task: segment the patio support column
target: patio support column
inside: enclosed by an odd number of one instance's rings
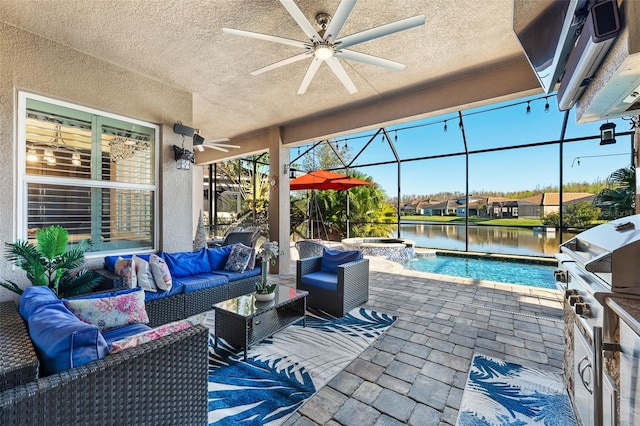
[[[285,165],[289,166],[289,147],[283,146],[279,127],[271,127],[268,133],[268,142],[270,166],[269,177],[270,188],[269,195],[269,240],[274,241],[278,241],[281,254],[279,261],[276,265],[271,267],[270,272],[275,273],[291,273],[290,240],[290,195],[289,176],[285,169]]]
[[[640,140],[640,115],[635,117],[635,132],[632,138],[632,156],[635,160],[632,164],[636,169],[636,195],[635,212],[636,214],[640,213],[640,192],[638,189],[638,167],[640,164],[640,153],[638,147],[638,143]]]

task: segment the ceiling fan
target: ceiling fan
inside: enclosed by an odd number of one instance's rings
[[[351,95],[357,91],[355,86],[338,59],[345,59],[383,67],[394,70],[403,70],[405,65],[400,63],[347,49],[358,44],[425,24],[425,15],[419,15],[339,38],[337,38],[357,0],[342,0],[339,5],[333,17],[325,13],[318,13],[315,17],[316,22],[321,26],[320,32],[316,30],[292,0],[280,0],[280,2],[308,37],[309,41],[302,41],[247,31],[227,28],[223,28],[224,33],[231,34],[279,43],[304,49],[304,52],[251,72],[253,76],[311,57],[313,58],[300,86],[297,93],[304,94],[323,61],[327,63],[330,68],[346,88]]]
[[[221,138],[210,140],[205,140],[203,139],[201,143],[197,143],[194,137],[194,149],[195,149],[201,152],[206,148],[210,148],[218,150],[224,152],[229,152],[229,148],[241,148],[237,145],[224,144],[223,142],[227,142],[230,140],[227,138]]]

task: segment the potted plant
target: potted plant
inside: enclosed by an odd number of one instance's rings
[[[277,240],[272,242],[267,242],[263,243],[259,250],[258,257],[260,257],[262,262],[261,269],[261,278],[260,282],[256,283],[256,300],[261,301],[265,301],[272,300],[275,296],[276,284],[269,284],[267,280],[268,264],[275,264],[276,260],[279,255],[279,249]]]
[[[6,243],[6,259],[23,269],[33,286],[49,286],[58,297],[67,297],[88,292],[102,280],[101,274],[85,269],[78,272],[75,271],[85,263],[84,253],[90,248],[88,240],[82,240],[68,248],[68,231],[60,226],[49,226],[37,230],[35,234],[37,245],[21,239],[14,243]],[[0,282],[0,285],[16,293],[21,295],[24,291],[14,282]]]

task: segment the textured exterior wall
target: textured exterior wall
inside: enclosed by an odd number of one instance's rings
[[[4,247],[4,242],[13,242],[16,238],[15,220],[17,203],[16,199],[17,157],[16,147],[17,93],[22,90],[158,124],[160,125],[160,172],[158,197],[159,223],[158,247],[166,251],[191,250],[193,236],[192,203],[192,173],[176,170],[171,144],[180,144],[179,137],[172,132],[172,124],[178,120],[188,125],[192,119],[192,98],[191,94],[89,56],[10,26],[0,23],[0,147],[4,155],[0,156],[0,185],[2,189],[0,207],[0,247]],[[0,280],[13,280],[21,284],[28,284],[26,276],[0,257]],[[16,295],[0,287],[0,300],[14,299]],[[145,46],[132,46],[132,55],[137,50]],[[93,263],[101,261],[96,258]]]

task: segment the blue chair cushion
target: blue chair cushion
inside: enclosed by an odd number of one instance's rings
[[[323,250],[323,253],[321,263],[321,270],[327,272],[337,274],[337,267],[342,264],[362,259],[362,253],[357,250],[349,250],[345,251],[337,250],[332,250],[325,247]]]
[[[145,302],[147,302],[171,296],[178,294],[183,293],[184,288],[183,283],[176,279],[172,279],[172,286],[170,291],[164,291],[160,290],[156,292],[145,292]]]
[[[206,273],[211,271],[211,267],[206,248],[204,248],[194,252],[188,252],[164,253],[164,259],[168,266],[171,273],[172,278],[188,277],[188,276]]]
[[[333,273],[321,271],[317,271],[302,276],[302,282],[307,285],[333,291],[337,291],[337,275]]]
[[[65,307],[62,301],[45,304],[36,309],[28,318],[28,327],[30,336],[42,365],[43,374],[49,375],[85,364],[104,357],[108,352],[108,345],[97,326],[82,322]]]
[[[199,290],[226,285],[230,281],[225,276],[213,274],[214,273],[205,273],[207,274],[202,274],[174,279],[174,285],[177,280],[182,285],[184,293],[191,293]]]
[[[45,304],[51,303],[59,301],[59,299],[51,289],[46,286],[31,286],[26,288],[20,298],[19,305],[19,311],[23,319],[27,321],[30,315],[39,307]]]
[[[105,331],[102,334],[110,349],[113,342],[126,338],[135,334],[147,331],[152,330],[152,328],[144,324],[140,323],[133,323],[120,327]]]
[[[225,270],[213,271],[212,274],[219,275],[227,277],[229,282],[236,281],[241,279],[261,275],[261,266],[257,266],[253,269],[246,269],[243,273],[227,271]]]
[[[103,261],[104,267],[107,271],[114,272],[115,270],[115,264],[118,258],[129,259],[134,255],[128,254],[129,255],[124,255],[106,256]],[[150,254],[137,254],[136,256],[141,258],[148,262],[149,260]]]
[[[207,249],[208,258],[210,263],[211,271],[223,270],[228,258],[230,253],[232,249],[233,245],[229,245],[221,247]]]

